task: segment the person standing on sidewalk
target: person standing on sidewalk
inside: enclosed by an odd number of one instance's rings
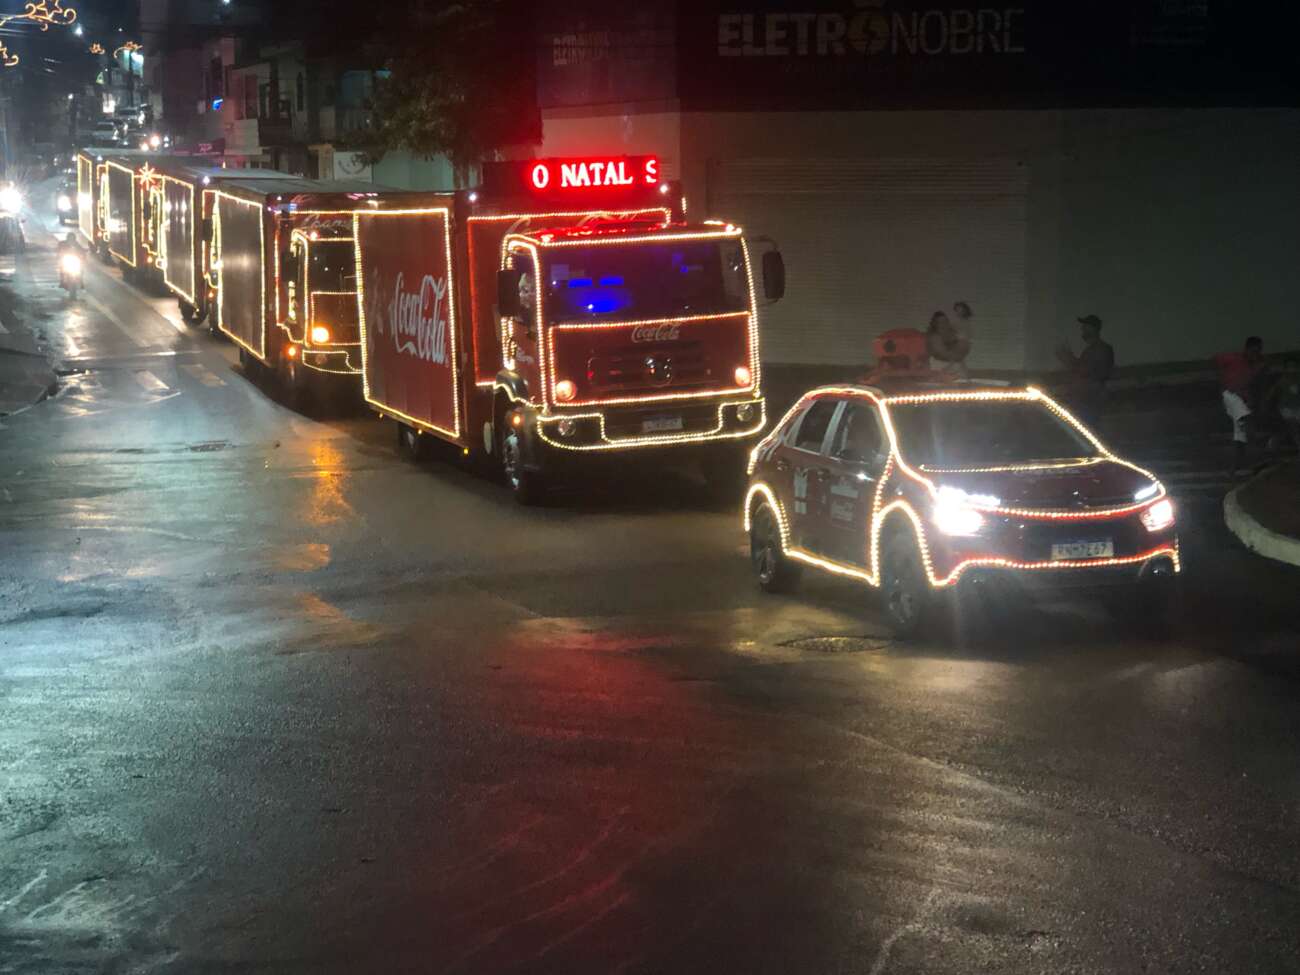
[[[1257,389],[1264,367],[1262,338],[1250,335],[1245,342],[1241,353],[1221,353],[1213,357],[1221,385],[1221,396],[1225,411],[1233,425],[1233,458],[1229,476],[1234,478],[1243,464],[1249,443],[1255,405],[1252,398]]]
[[[1062,342],[1057,351],[1058,357],[1071,376],[1071,404],[1082,421],[1093,429],[1099,425],[1105,404],[1106,386],[1114,370],[1115,358],[1113,347],[1100,338],[1102,320],[1093,313],[1077,319],[1083,344],[1081,352],[1075,356],[1068,342]]]
[[[932,315],[926,337],[926,346],[928,355],[957,375],[963,377],[967,374],[965,360],[970,351],[970,344],[953,325],[944,311],[937,311]]]

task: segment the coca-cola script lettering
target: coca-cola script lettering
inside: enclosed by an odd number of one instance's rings
[[[644,325],[635,327],[631,334],[631,341],[635,343],[646,343],[676,341],[680,338],[680,325],[664,323],[656,325]]]
[[[403,273],[398,272],[387,316],[392,331],[395,348],[399,354],[407,354],[433,363],[446,364],[448,360],[447,325],[444,313],[444,302],[447,290],[446,278],[436,278],[426,273],[417,292],[403,291]]]

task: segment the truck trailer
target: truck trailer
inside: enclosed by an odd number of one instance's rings
[[[295,178],[232,181],[202,189],[202,205],[210,226],[206,282],[209,291],[213,326],[239,346],[241,360],[250,373],[271,372],[296,396],[328,376],[359,377],[361,369],[353,246],[353,212],[360,207],[380,206],[380,191],[371,183],[356,181],[317,181]]]
[[[711,481],[726,489],[743,483],[746,451],[764,426],[757,304],[749,245],[740,228],[719,221],[685,223],[685,203],[676,184],[661,180],[654,156],[487,164],[482,186],[475,190],[414,195],[398,206],[359,207],[352,213],[364,397],[374,410],[397,421],[400,445],[413,456],[423,453],[423,438],[431,436],[493,457],[519,502],[532,503],[553,480],[584,466],[573,461],[662,451],[676,456],[692,451]],[[784,291],[784,269],[779,252],[770,246],[762,257],[764,295],[776,301]]]

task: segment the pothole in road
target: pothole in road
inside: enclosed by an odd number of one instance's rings
[[[809,652],[842,654],[847,653],[877,652],[888,649],[894,644],[892,640],[870,636],[838,636],[812,636],[781,642],[780,646]]]

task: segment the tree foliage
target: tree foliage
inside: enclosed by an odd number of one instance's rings
[[[409,25],[391,24],[378,39],[374,50],[385,69],[377,79],[374,103],[375,121],[362,146],[372,159],[381,158],[386,151],[404,149],[421,156],[446,155],[461,179],[476,164],[503,147],[540,139],[540,124],[536,103],[535,78],[536,47],[530,3],[525,0],[466,0],[454,3],[425,0],[411,4]]]

